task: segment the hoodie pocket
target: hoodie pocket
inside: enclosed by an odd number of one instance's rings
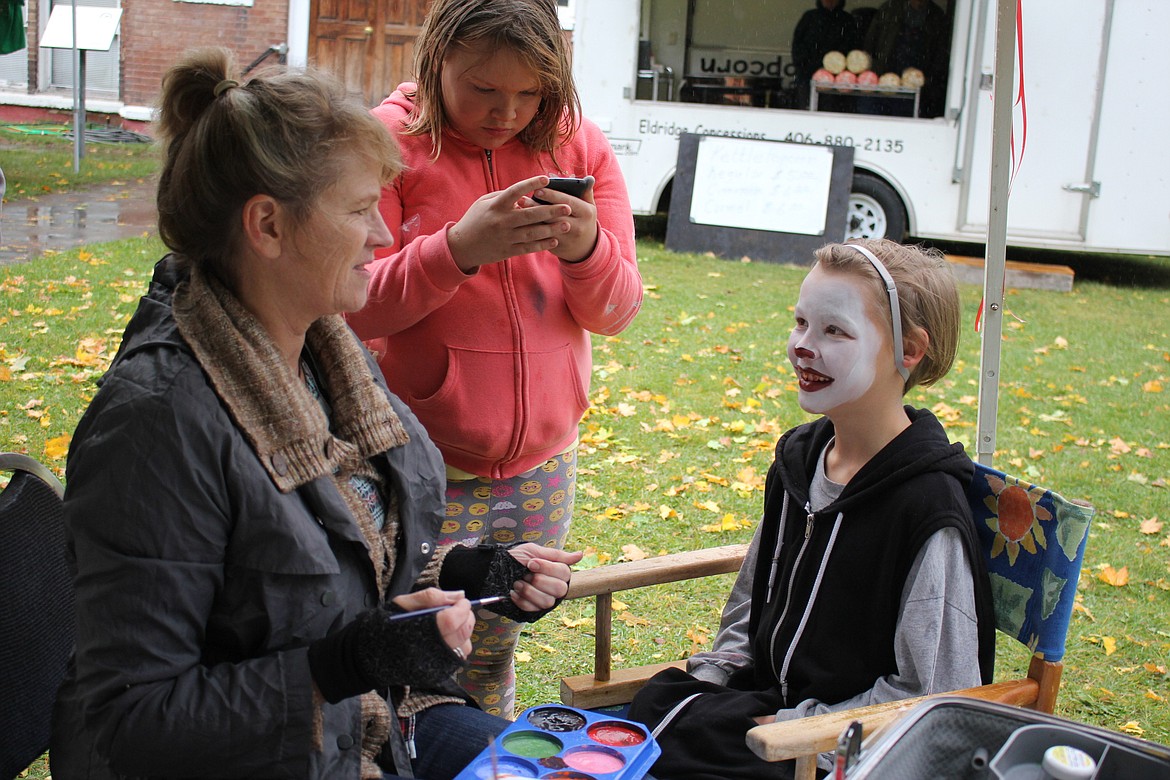
[[[441,448],[465,453],[484,460],[497,461],[556,446],[577,425],[587,406],[586,391],[572,348],[566,344],[551,350],[538,352],[493,351],[454,347],[447,347],[447,372],[438,390],[427,397],[408,397],[408,404],[420,419],[430,436]]]

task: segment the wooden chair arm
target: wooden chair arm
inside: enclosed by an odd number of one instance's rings
[[[809,765],[815,773],[815,754],[833,750],[842,731],[853,721],[860,721],[867,737],[898,718],[920,703],[939,696],[966,696],[1018,706],[1025,706],[1035,702],[1040,689],[1036,681],[1025,678],[961,690],[883,703],[791,721],[760,725],[748,731],[747,742],[750,749],[764,760],[771,762],[798,759],[796,779],[801,780],[802,765]]]
[[[748,548],[747,544],[737,544],[677,553],[640,560],[606,565],[573,573],[566,598],[573,599],[607,594],[654,585],[738,571]]]

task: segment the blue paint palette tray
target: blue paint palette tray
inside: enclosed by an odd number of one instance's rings
[[[454,780],[511,780],[515,778],[539,778],[543,780],[638,780],[645,775],[662,752],[645,725],[602,713],[551,704],[528,708],[461,772]]]

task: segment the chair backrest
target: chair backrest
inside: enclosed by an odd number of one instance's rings
[[[1090,523],[1095,511],[1091,505],[1066,499],[1057,493],[976,462],[976,473],[967,492],[990,577],[997,629],[1025,644],[1035,655],[1045,661],[1058,662],[1062,660]]]
[[[25,455],[0,453],[0,471],[14,473],[0,496],[0,687],[0,779],[13,778],[48,748],[51,713],[57,690],[65,674],[73,646],[75,627],[73,586],[67,559],[61,484],[49,470]]]

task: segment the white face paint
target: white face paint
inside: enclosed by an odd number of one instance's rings
[[[873,385],[883,347],[892,339],[871,316],[870,299],[864,279],[846,274],[827,272],[817,266],[805,277],[795,309],[796,323],[789,337],[787,352],[799,380],[799,405],[809,413],[824,414],[862,397]],[[892,357],[887,362],[892,366]]]

